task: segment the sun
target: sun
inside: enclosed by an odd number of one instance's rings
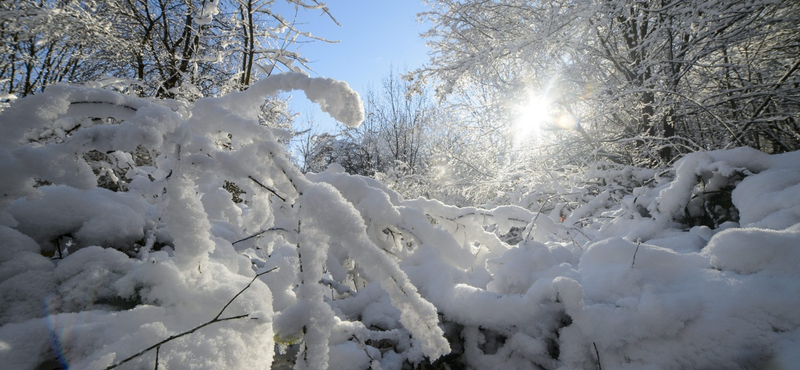
[[[515,145],[519,145],[523,141],[527,140],[531,135],[535,135],[537,131],[551,119],[551,108],[552,102],[543,95],[529,94],[527,100],[522,104],[516,108],[516,117],[513,126],[513,132]]]

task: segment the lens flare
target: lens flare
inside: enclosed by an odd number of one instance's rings
[[[578,120],[571,114],[567,112],[562,112],[556,116],[554,123],[556,129],[567,130],[571,130],[575,128],[578,124]]]

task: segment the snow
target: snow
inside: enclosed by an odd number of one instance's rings
[[[800,170],[796,169],[771,169],[763,172],[756,176],[745,178],[732,193],[733,201],[740,207],[740,225],[745,226],[780,229],[787,228],[800,222],[800,207],[796,201],[800,196]]]
[[[755,274],[761,272],[794,274],[800,260],[800,249],[797,244],[800,239],[800,222],[787,229],[779,231],[755,228],[745,228],[729,229],[719,233],[712,238],[707,247],[712,266],[722,271],[732,271],[738,274]],[[763,243],[766,239],[770,243]]]
[[[105,245],[123,248],[142,238],[146,224],[145,216],[150,206],[142,199],[129,194],[112,192],[101,188],[82,190],[64,186],[47,186],[40,188],[41,197],[37,199],[19,199],[6,209],[18,223],[16,229],[36,240],[43,249],[52,251],[55,247],[53,241],[64,235],[69,235],[77,240],[77,248],[93,245]],[[107,230],[115,230],[114,234],[109,234]]]
[[[246,91],[230,94],[222,99],[228,104],[232,104],[234,108],[231,112],[251,112],[261,106],[255,102],[265,96],[272,95],[280,91],[300,90],[304,92],[309,100],[318,104],[323,112],[330,114],[336,120],[350,127],[358,127],[364,119],[364,111],[363,104],[357,92],[353,91],[346,82],[325,78],[312,78],[300,73],[288,73],[271,76],[250,86]]]
[[[306,368],[311,369],[400,369],[436,361],[459,361],[471,368],[557,369],[796,369],[800,363],[800,271],[800,153],[769,155],[745,148],[689,154],[664,173],[630,167],[588,171],[583,180],[602,178],[604,186],[550,184],[532,187],[533,192],[508,196],[520,202],[492,207],[455,207],[433,199],[406,199],[375,179],[347,175],[338,164],[319,174],[303,174],[290,162],[280,140],[285,134],[258,121],[259,106],[267,94],[299,88],[345,124],[356,125],[364,118],[361,100],[345,83],[293,74],[271,76],[242,92],[185,104],[151,101],[86,87],[59,85],[14,102],[0,113],[0,171],[0,188],[0,365],[16,369],[38,369],[42,364],[62,364],[81,369],[103,369],[160,342],[157,366],[168,369]],[[134,357],[119,368],[152,368],[156,359],[154,349]],[[549,204],[541,189],[569,196]],[[240,203],[231,197],[230,183],[240,190]]]
[[[204,4],[201,13],[196,17],[195,21],[201,26],[206,25],[212,22],[214,16],[219,13],[219,0],[213,0]]]

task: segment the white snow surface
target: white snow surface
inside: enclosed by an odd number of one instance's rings
[[[432,199],[405,199],[375,179],[347,175],[336,164],[320,174],[303,174],[289,160],[279,139],[281,132],[258,121],[258,108],[265,95],[298,88],[342,122],[356,126],[363,118],[362,102],[344,83],[289,73],[263,80],[246,91],[184,105],[146,100],[97,89],[62,85],[14,102],[0,117],[0,233],[0,369],[36,369],[46,363],[77,369],[104,369],[159,343],[157,365],[165,369],[249,369],[253,368],[344,369],[401,369],[441,358],[478,369],[800,369],[800,152],[770,155],[746,148],[686,155],[669,173],[646,183],[636,176],[655,176],[652,170],[623,169],[637,186],[606,188],[547,212],[507,204],[496,208],[454,207]],[[154,368],[157,353],[154,347],[118,367],[122,369]],[[233,202],[231,184],[235,184],[242,202]],[[595,171],[587,176],[612,175]]]

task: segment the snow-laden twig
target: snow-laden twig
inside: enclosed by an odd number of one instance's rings
[[[278,231],[287,232],[287,230],[283,228],[281,228],[273,227],[259,232],[244,238],[235,241],[231,243],[232,245],[252,239],[260,236],[268,232],[274,231]]]
[[[139,352],[105,368],[105,370],[114,369],[156,348],[158,354],[160,350],[160,346],[174,340],[193,333],[198,330],[215,323],[239,319],[249,317],[251,314],[244,314],[220,319],[220,317],[231,303],[250,287],[255,280],[261,276],[276,270],[278,268],[273,268],[266,271],[256,274],[247,285],[229,300],[214,318],[204,323],[184,332],[169,337],[144,349]],[[156,369],[158,359],[156,356]]]
[[[254,182],[262,188],[268,191],[280,199],[281,201],[286,202],[286,198],[280,195],[274,190],[272,188],[268,187],[251,176],[247,177]]]
[[[599,352],[597,347],[596,342],[594,342],[592,343],[595,351],[597,362],[597,366],[598,370],[602,370],[602,366],[601,365]]]
[[[634,253],[633,256],[631,264],[631,268],[633,268],[635,263],[636,256],[641,245],[641,239],[638,239],[637,241],[637,245]]]
[[[527,229],[528,229],[526,235],[525,240],[528,241],[532,232],[536,226],[536,222],[538,218],[542,212],[544,208],[552,197],[548,197],[541,205],[534,218],[530,223]]]

